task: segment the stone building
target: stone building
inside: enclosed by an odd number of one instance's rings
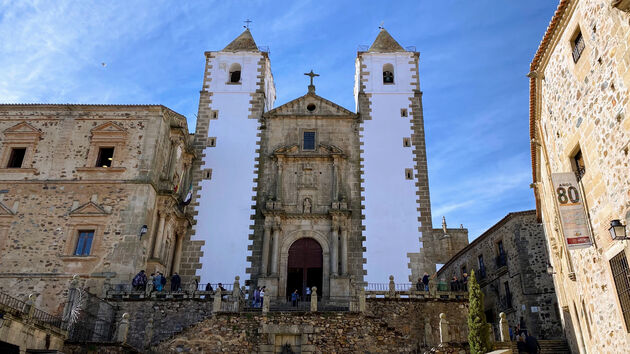
[[[630,181],[628,170],[628,155],[630,139],[630,18],[628,1],[592,0],[561,0],[531,64],[530,79],[530,128],[533,181],[538,217],[543,221],[548,243],[562,322],[574,353],[626,353],[630,347],[630,289],[628,261],[630,250],[627,240],[613,239],[609,230],[614,219],[626,225],[630,222]]]
[[[105,282],[130,284],[131,278],[142,268],[148,272],[161,271],[167,276],[179,270],[192,217],[185,213],[184,202],[189,190],[193,155],[186,118],[160,105],[98,105],[6,104],[0,107],[0,289],[18,298],[32,293],[38,295],[35,305],[55,313],[63,308],[64,290],[73,274],[79,274],[91,291],[100,295]]]
[[[520,323],[521,328],[527,328],[530,333],[541,339],[563,338],[552,277],[547,271],[548,253],[543,227],[536,219],[536,210],[527,211],[510,213],[450,259],[437,273],[436,280],[444,282],[448,287],[454,275],[461,281],[463,273],[469,273],[473,270],[484,294],[484,304],[487,321],[492,324],[497,336],[499,312],[505,312],[509,325],[513,327]]]

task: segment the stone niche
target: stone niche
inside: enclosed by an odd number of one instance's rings
[[[291,325],[265,324],[258,330],[262,337],[262,342],[259,347],[259,353],[311,353],[315,351],[315,347],[311,344],[309,344],[308,335],[314,333],[314,328],[310,325]],[[267,337],[265,342],[265,336]]]

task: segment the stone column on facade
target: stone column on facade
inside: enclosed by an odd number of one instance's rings
[[[262,250],[262,261],[261,270],[262,276],[267,276],[268,274],[269,250],[269,246],[271,234],[271,225],[266,224],[264,227],[263,243]]]
[[[279,223],[276,223],[273,228],[273,237],[272,254],[271,269],[271,273],[274,275],[278,275],[278,267],[279,245],[279,241],[281,230]]]
[[[332,198],[333,201],[337,201],[339,198],[338,177],[338,157],[334,155],[333,159],[332,170],[332,189],[333,193]]]
[[[395,284],[393,275],[390,275],[389,278],[388,291],[388,295],[391,297],[395,297],[396,295]]]
[[[175,250],[175,254],[173,262],[173,272],[179,272],[179,270],[183,248],[182,249],[183,244],[184,234],[182,231],[177,238]]]
[[[282,200],[282,190],[283,172],[282,159],[278,157],[277,164],[277,169],[276,190],[276,201],[279,201],[278,202]]]
[[[341,274],[343,275],[347,275],[348,271],[347,267],[348,265],[348,230],[347,226],[343,225],[341,228]]]
[[[339,248],[338,241],[338,225],[334,220],[331,232],[331,250],[330,254],[331,258],[331,271],[332,275],[338,275],[338,246]]]
[[[155,241],[153,252],[153,258],[158,258],[160,257],[160,253],[161,245],[163,241],[165,224],[165,215],[161,212],[159,212],[159,223]]]

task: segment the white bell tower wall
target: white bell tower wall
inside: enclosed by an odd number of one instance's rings
[[[426,158],[418,76],[418,52],[399,51],[390,53],[370,52],[359,52],[356,62],[355,95],[357,110],[362,117],[363,171],[364,221],[368,267],[367,282],[386,282],[393,269],[407,269],[407,258],[404,250],[417,250],[421,225],[420,204],[428,219],[424,226],[431,229]],[[397,282],[406,281],[410,274],[393,274]],[[422,136],[417,135],[420,127]]]
[[[206,67],[200,101],[195,140],[195,147],[201,159],[197,177],[193,186],[194,197],[192,205],[195,209],[195,222],[192,241],[203,241],[204,246],[195,254],[194,247],[189,254],[202,283],[211,282],[231,283],[236,275],[244,277],[247,264],[245,255],[250,243],[252,207],[256,186],[254,179],[257,167],[255,159],[259,143],[259,120],[264,111],[272,109],[275,98],[275,88],[267,53],[257,51],[219,52],[206,52]],[[240,68],[240,77],[237,81],[234,72]],[[195,256],[199,256],[198,264],[194,264]]]

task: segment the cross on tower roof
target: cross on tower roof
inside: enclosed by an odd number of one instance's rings
[[[313,84],[313,78],[321,75],[317,74],[315,74],[312,69],[309,73],[305,73],[303,74],[310,77],[310,84],[308,87],[308,92],[311,93],[311,92],[314,93],[315,91],[315,87]]]
[[[246,19],[246,20],[242,22],[246,23],[246,25],[244,27],[248,29],[249,29],[249,24],[253,22],[254,21],[252,21],[248,19]]]

